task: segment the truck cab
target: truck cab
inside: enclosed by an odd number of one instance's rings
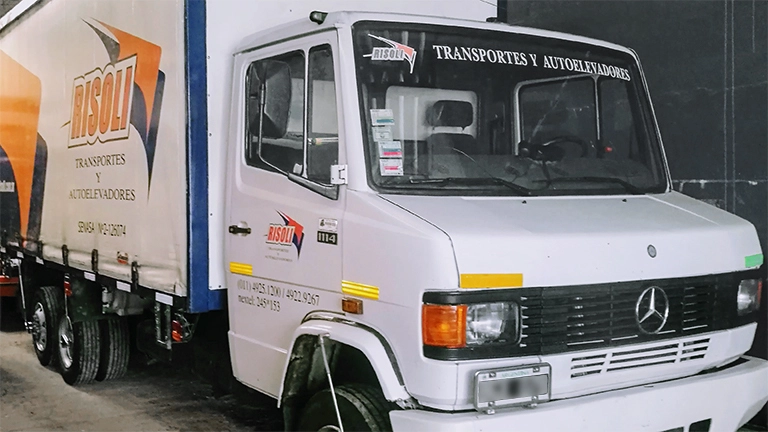
[[[617,45],[570,35],[504,25],[408,15],[341,12],[311,14],[312,18],[259,33],[243,41],[231,64],[226,167],[224,264],[228,289],[229,337],[234,375],[246,384],[277,399],[284,408],[302,410],[299,428],[321,428],[341,418],[363,419],[360,428],[393,427],[407,430],[509,428],[552,430],[566,424],[586,430],[634,425],[661,430],[707,425],[710,430],[736,429],[768,401],[768,388],[748,384],[768,381],[766,362],[741,356],[752,346],[762,285],[757,272],[764,259],[754,227],[744,220],[674,191],[643,73],[635,52]],[[668,401],[687,399],[684,410]]]

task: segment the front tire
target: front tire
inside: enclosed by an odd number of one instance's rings
[[[45,286],[36,291],[35,296],[35,302],[32,313],[31,320],[33,324],[32,334],[34,350],[41,365],[47,366],[53,362],[54,366],[57,358],[54,354],[57,346],[56,338],[58,325],[62,312],[62,301],[63,293],[55,287],[51,286]]]
[[[344,430],[351,431],[369,431],[374,432],[391,430],[391,425],[388,414],[390,410],[389,404],[384,398],[380,390],[371,386],[359,384],[349,384],[336,387],[335,391]],[[302,431],[339,431],[335,407],[330,389],[326,389],[317,393],[309,399],[302,413],[297,430]]]
[[[99,368],[100,350],[100,333],[98,321],[73,322],[64,314],[59,321],[57,342],[60,373],[66,383],[71,385],[86,384],[92,382],[96,377]]]

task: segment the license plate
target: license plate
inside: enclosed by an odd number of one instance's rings
[[[475,409],[486,411],[496,408],[517,405],[527,405],[540,402],[548,401],[550,397],[550,367],[547,363],[520,367],[480,371],[475,374]]]

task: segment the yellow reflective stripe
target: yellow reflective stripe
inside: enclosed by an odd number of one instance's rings
[[[231,273],[247,275],[253,275],[253,266],[249,264],[233,262],[229,262],[229,269]]]
[[[460,274],[460,287],[469,289],[478,288],[515,288],[523,286],[523,274]]]
[[[379,288],[375,286],[368,285],[347,281],[342,281],[342,292],[346,294],[371,299],[378,300],[379,296]]]

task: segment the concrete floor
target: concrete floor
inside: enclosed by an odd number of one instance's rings
[[[217,395],[212,386],[194,377],[191,372],[163,364],[133,365],[126,376],[118,380],[75,387],[68,386],[54,369],[41,366],[38,362],[32,346],[31,337],[22,329],[20,317],[7,312],[1,315],[0,338],[0,431],[8,432],[24,430],[141,431],[224,431],[282,430],[282,416],[275,406],[275,400],[241,389],[237,397],[232,395]]]

